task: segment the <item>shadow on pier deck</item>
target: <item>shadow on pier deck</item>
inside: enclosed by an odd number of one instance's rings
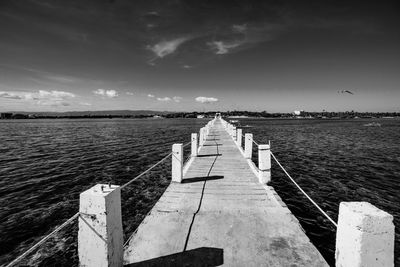
[[[125,266],[301,266],[327,266],[326,262],[304,233],[297,220],[290,212],[274,195],[273,190],[259,183],[256,176],[231,137],[217,120],[200,151],[187,170],[182,183],[172,183],[138,228],[125,250],[124,255]]]

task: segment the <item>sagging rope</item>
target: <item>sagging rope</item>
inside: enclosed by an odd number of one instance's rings
[[[255,142],[253,138],[252,142],[256,145],[258,146],[259,145],[256,141]]]
[[[167,159],[172,155],[172,152],[171,152],[155,164],[148,169],[132,179],[132,180],[129,181],[120,187],[120,189],[122,189],[130,184],[141,177],[146,174],[151,170],[160,164]]]
[[[55,234],[61,230],[65,227],[80,215],[80,213],[78,212],[70,218],[61,225],[54,230],[46,236],[25,252],[8,264],[6,267],[10,267],[13,266],[20,261],[26,256],[33,251],[38,247],[45,242]]]
[[[5,266],[9,267],[13,266],[45,242],[55,234],[61,230],[69,224],[80,215],[80,212],[78,212],[75,214],[61,225],[38,242],[25,252],[19,256],[7,265]],[[170,157],[172,154],[172,152],[166,156],[158,162],[145,171],[140,174],[131,180],[120,187],[121,189],[127,186],[144,175]],[[185,147],[191,143],[192,142],[189,142],[185,144],[182,146]]]
[[[170,157],[173,153],[174,152],[171,152],[155,164],[149,168],[145,171],[140,174],[120,187],[121,190],[125,187],[127,186],[144,175],[146,174],[154,168],[163,162]],[[191,143],[192,142],[189,142],[185,144],[182,146],[185,147]]]
[[[313,200],[308,195],[297,183],[289,174],[285,169],[280,163],[272,152],[270,152],[271,155],[277,163],[285,173],[288,177],[296,186],[310,201],[331,223],[337,227],[337,223],[331,218],[329,216],[326,212],[322,210],[318,204]]]

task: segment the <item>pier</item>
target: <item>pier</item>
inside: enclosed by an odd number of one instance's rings
[[[254,141],[252,133],[243,133],[243,130],[224,120],[218,114],[196,133],[192,134],[190,144],[174,144],[170,153],[150,168],[123,185],[98,184],[80,194],[80,211],[7,266],[13,266],[65,226],[78,218],[79,222],[78,247],[80,266],[275,266],[328,266],[321,254],[311,242],[295,217],[268,183],[273,177],[270,160],[274,159],[288,177],[328,220],[337,228],[336,247],[336,266],[360,267],[365,266],[394,266],[394,233],[393,216],[365,202],[341,202],[338,223],[331,219],[306,193],[295,181],[272,153],[270,144],[259,144]],[[164,193],[136,230],[124,244],[123,238],[120,192],[128,185],[170,158],[171,162],[172,181]],[[189,160],[184,164],[183,146],[191,145],[191,154]],[[252,161],[252,152],[255,148],[258,154],[258,164]]]
[[[126,248],[124,258],[125,263],[146,263],[151,266],[152,262],[169,265],[180,260],[178,265],[213,266],[225,265],[226,266],[289,266],[293,264],[300,266],[327,266],[319,252],[311,243],[301,228],[297,220],[269,187],[259,183],[259,178],[249,164],[237,144],[226,130],[221,121],[217,120],[210,128],[197,156],[187,165],[181,183],[173,182],[139,227]]]

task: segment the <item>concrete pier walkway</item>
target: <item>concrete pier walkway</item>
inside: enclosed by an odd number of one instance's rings
[[[198,156],[193,159],[184,176],[184,182],[171,184],[138,228],[124,252],[124,261],[126,266],[300,266],[328,266],[322,256],[309,240],[296,219],[270,187],[260,184],[257,177],[230,135],[226,131],[219,120],[215,121],[204,144],[200,149]]]

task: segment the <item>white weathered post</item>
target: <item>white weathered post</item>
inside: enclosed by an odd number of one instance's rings
[[[121,211],[121,206],[120,187],[115,185],[98,184],[80,194],[80,215],[79,220],[78,243],[79,266],[100,267],[123,266],[123,235]]]
[[[191,136],[191,155],[192,157],[196,157],[197,156],[198,144],[198,137],[197,133],[192,133]]]
[[[234,141],[238,140],[237,139],[237,130],[235,126],[233,127],[232,128],[232,136]]]
[[[252,152],[253,138],[253,134],[249,133],[246,133],[245,136],[245,158],[247,159],[251,159],[252,157]]]
[[[201,147],[203,145],[204,137],[204,129],[202,128],[200,128],[199,144]]]
[[[237,129],[237,143],[240,148],[242,147],[242,129]]]
[[[269,182],[271,178],[271,163],[270,146],[268,145],[258,145],[258,157],[259,165],[258,164],[259,171],[259,181],[260,183],[265,184]]]
[[[183,144],[173,144],[172,149],[172,181],[175,182],[180,183],[182,182],[183,174]]]
[[[204,144],[207,138],[208,132],[208,128],[207,127],[203,127],[203,142],[202,140],[203,144]]]
[[[340,202],[337,231],[336,236],[336,251],[335,255],[337,267],[359,267],[364,266],[375,267],[394,267],[394,240],[395,236],[393,220],[393,216],[386,212],[379,209],[373,205],[367,202]]]

